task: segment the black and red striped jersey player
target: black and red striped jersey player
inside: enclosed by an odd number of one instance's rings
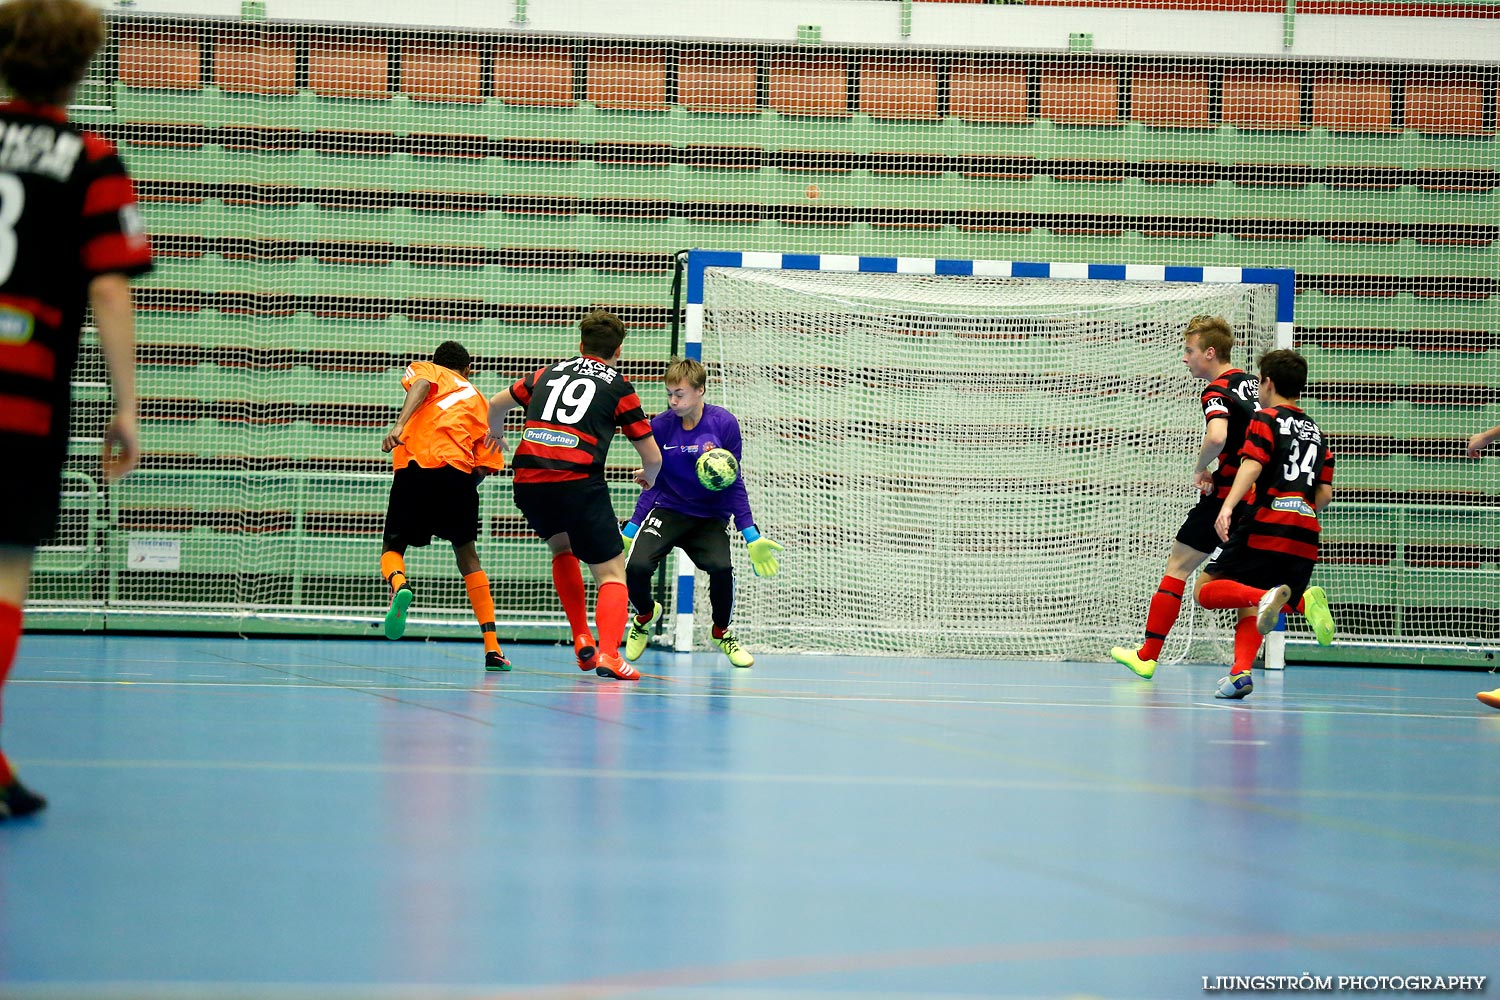
[[[86,308],[91,307],[112,390],[113,414],[104,427],[100,472],[107,481],[126,474],[138,461],[139,441],[135,380],[134,311],[128,279],[151,269],[151,255],[129,178],[112,144],[69,123],[64,110],[104,37],[98,8],[81,0],[11,0],[0,5],[0,73],[14,98],[0,107],[0,451],[13,471],[0,495],[0,686],[13,664],[22,631],[22,610],[29,589],[35,550],[57,525],[62,469],[67,456],[71,407],[71,385]],[[0,820],[38,811],[46,801],[22,786],[0,752]]]
[[[1239,699],[1253,691],[1252,665],[1265,635],[1275,627],[1283,609],[1289,606],[1304,615],[1321,645],[1330,644],[1336,631],[1325,590],[1309,584],[1319,556],[1320,514],[1333,497],[1334,455],[1320,426],[1297,405],[1307,380],[1307,362],[1298,352],[1286,349],[1267,352],[1260,360],[1260,408],[1252,417],[1240,454],[1239,468],[1214,524],[1223,546],[1201,574],[1195,597],[1203,608],[1239,610],[1230,675],[1220,680],[1216,698]],[[1236,516],[1242,502],[1246,504],[1244,516]]]
[[[1191,480],[1200,497],[1177,532],[1163,577],[1149,603],[1143,643],[1137,648],[1112,647],[1111,657],[1145,680],[1154,675],[1162,647],[1180,612],[1187,579],[1220,545],[1213,525],[1238,469],[1238,456],[1251,416],[1258,406],[1257,379],[1231,363],[1236,339],[1231,326],[1222,316],[1199,315],[1189,321],[1183,333],[1183,363],[1193,377],[1208,380],[1200,395],[1205,430]]]
[[[621,680],[638,680],[641,674],[618,655],[628,616],[624,547],[604,473],[609,448],[617,429],[631,442],[642,461],[642,475],[648,484],[654,483],[663,459],[635,389],[618,369],[626,329],[618,316],[598,308],[580,320],[578,355],[535,370],[489,399],[490,442],[502,443],[505,414],[517,405],[525,408],[525,423],[512,459],[514,500],[534,532],[547,543],[552,559],[552,578],[572,632],[578,667]],[[596,583],[595,633],[590,631],[580,561],[588,564]]]

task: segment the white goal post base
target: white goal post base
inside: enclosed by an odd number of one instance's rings
[[[1180,370],[1181,330],[1196,313],[1229,314],[1250,360],[1254,351],[1292,345],[1295,278],[1291,269],[996,261],[694,250],[685,255],[685,354],[717,367],[716,399],[738,415],[744,431],[748,487],[762,532],[787,544],[781,577],[766,582],[742,573],[736,596],[736,626],[752,648],[910,654],[1025,656],[1042,659],[1104,659],[1111,641],[1126,642],[1122,620],[1138,642],[1150,589],[1135,595],[1110,560],[1125,561],[1153,589],[1177,527],[1192,501],[1188,473],[1203,424],[1191,378]],[[696,607],[694,565],[678,551],[674,647],[693,649]],[[954,588],[914,625],[905,612],[949,576]],[[1285,664],[1283,632],[1267,638],[1264,665],[1276,670]],[[837,505],[869,496],[873,505],[846,513]],[[1033,644],[1030,627],[1066,641]],[[1125,514],[1111,513],[1116,494],[1128,494]],[[1187,604],[1177,628],[1194,636]],[[1064,605],[1075,615],[1053,619],[1050,608]],[[1105,607],[1116,621],[1092,620]],[[1087,518],[1114,517],[1103,529]]]

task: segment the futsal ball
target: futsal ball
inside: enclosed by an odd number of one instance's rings
[[[714,448],[703,453],[697,460],[696,469],[699,480],[704,487],[712,491],[721,491],[734,484],[738,477],[738,464],[733,454],[725,448]]]

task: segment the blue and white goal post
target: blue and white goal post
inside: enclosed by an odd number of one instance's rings
[[[1038,287],[1055,288],[1058,281],[1127,285],[1139,281],[1143,286],[1121,294],[1133,303],[1135,294],[1183,295],[1180,289],[1162,287],[1164,283],[1259,286],[1253,289],[1201,289],[1205,298],[1234,294],[1252,296],[1265,306],[1255,305],[1258,348],[1292,346],[1295,272],[1281,268],[999,261],[796,253],[694,250],[685,255],[684,355],[702,360],[706,317],[717,323],[713,302],[706,302],[710,271],[805,272],[839,272],[870,277],[850,278],[862,286],[879,282],[878,275],[950,276],[957,278],[1038,279]],[[677,551],[674,648],[682,652],[693,649],[694,567],[682,551]],[[1265,667],[1279,669],[1285,665],[1284,621],[1265,643]],[[1187,483],[1192,455],[1166,455],[1175,482],[1179,456],[1182,469],[1181,483]],[[1153,347],[1150,364],[1160,357],[1164,369],[1177,359]],[[1079,290],[1086,302],[1092,297],[1114,297],[1104,289]],[[782,573],[795,572],[796,554],[788,549]],[[1188,421],[1182,425],[1191,434],[1192,398],[1182,400]],[[1144,604],[1127,612],[1143,625],[1146,608]],[[782,278],[763,274],[765,281],[807,280],[789,274]],[[745,456],[754,487],[755,455]],[[741,579],[738,589],[741,595],[757,584]],[[1270,322],[1269,294],[1274,294],[1274,334]],[[788,329],[786,338],[800,338],[799,330]],[[793,353],[777,361],[795,365]],[[1165,547],[1158,555],[1162,566],[1168,554]],[[761,525],[775,537],[776,525]],[[757,636],[741,637],[754,647]],[[995,283],[1014,288],[1016,281]]]

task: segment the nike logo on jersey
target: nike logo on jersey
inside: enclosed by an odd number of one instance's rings
[[[662,451],[671,450],[676,450],[678,446],[662,446]]]

